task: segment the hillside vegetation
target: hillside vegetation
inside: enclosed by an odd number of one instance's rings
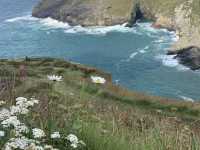
[[[5,102],[0,104],[0,131],[5,131],[5,136],[0,136],[0,148],[4,149],[5,143],[10,139],[17,136],[22,139],[12,126],[6,128],[2,126],[2,113],[4,109],[8,109],[11,105],[15,105],[15,99],[18,97],[34,98],[40,101],[33,101],[37,104],[29,112],[19,116],[18,118],[25,123],[30,130],[36,128],[42,129],[46,134],[39,143],[51,145],[55,148],[62,150],[69,149],[74,149],[67,146],[65,139],[52,140],[49,135],[56,131],[63,135],[74,134],[86,144],[75,149],[91,150],[183,150],[199,150],[200,141],[199,137],[200,125],[199,119],[200,115],[200,107],[199,103],[194,103],[177,101],[131,92],[112,83],[110,75],[101,71],[78,64],[56,59],[44,58],[27,58],[23,60],[0,60],[0,80],[1,84],[0,91],[0,99]],[[92,82],[91,76],[98,76],[106,79],[106,83],[100,84]],[[60,81],[53,81],[48,79],[47,75],[56,75],[62,77]],[[22,136],[31,138],[34,136],[29,132]]]

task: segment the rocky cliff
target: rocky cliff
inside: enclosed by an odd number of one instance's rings
[[[111,25],[120,24],[128,22],[130,26],[134,24],[136,20],[143,17],[154,21],[154,27],[161,27],[176,31],[177,35],[181,38],[173,45],[171,50],[175,51],[184,49],[184,48],[193,46],[200,47],[200,0],[42,0],[33,10],[33,16],[41,18],[50,17],[65,22],[67,22],[71,25],[93,26],[98,25]]]
[[[99,25],[110,25],[124,23],[129,21],[131,17],[131,14],[133,6],[132,0],[123,0],[123,2],[120,0],[42,0],[33,10],[33,16],[39,17],[40,18],[51,17],[58,20],[65,22],[67,22],[72,25],[92,26]]]

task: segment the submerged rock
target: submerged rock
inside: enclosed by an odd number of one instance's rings
[[[198,47],[192,46],[190,47],[184,48],[178,51],[171,51],[167,53],[170,55],[175,55],[173,54],[177,55],[175,57],[175,59],[178,59],[180,63],[191,68],[193,70],[195,70],[200,69],[200,48]]]

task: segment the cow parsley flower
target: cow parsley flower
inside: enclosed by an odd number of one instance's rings
[[[9,118],[2,121],[1,123],[3,126],[4,127],[10,127],[11,125],[15,127],[19,126],[21,124],[19,120],[18,120],[16,116],[10,116]]]
[[[78,147],[78,143],[71,143],[71,147],[73,148],[77,148]]]
[[[57,139],[61,137],[59,132],[55,132],[51,134],[51,138],[53,139]]]
[[[5,104],[7,103],[4,101],[0,101],[0,106],[4,105]]]
[[[77,136],[73,134],[70,134],[65,138],[71,143],[71,147],[76,148],[78,147],[79,140],[78,140]]]
[[[76,135],[72,134],[70,134],[67,136],[67,140],[68,140],[72,143],[78,143],[78,139]]]
[[[62,81],[62,76],[52,75],[47,75],[47,78],[52,81],[58,81],[58,82]]]
[[[46,136],[43,130],[42,130],[38,128],[36,128],[32,129],[32,130],[34,138],[41,138]]]
[[[0,110],[0,121],[4,120],[10,117],[10,115],[11,115],[9,110],[4,108]]]
[[[107,81],[103,78],[98,76],[91,76],[91,79],[93,83],[100,84],[105,84],[106,82]]]
[[[20,125],[15,127],[16,132],[16,136],[21,136],[21,133],[28,133],[29,131],[28,127],[26,125],[22,124],[20,124]]]
[[[11,138],[5,145],[5,150],[20,149],[26,149],[30,144],[34,142],[34,140],[29,139],[25,137],[21,137],[19,138]]]
[[[5,136],[5,132],[0,130],[0,138]]]
[[[46,145],[45,144],[44,149],[52,150],[54,148],[50,145]]]

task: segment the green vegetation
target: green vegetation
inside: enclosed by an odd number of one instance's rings
[[[112,84],[110,75],[101,71],[78,64],[75,64],[60,60],[48,58],[27,58],[24,60],[18,60],[14,61],[8,60],[1,60],[0,63],[0,94],[0,100],[6,101],[5,108],[15,103],[15,98],[20,96],[29,98],[34,97],[39,100],[39,104],[34,107],[31,112],[21,118],[25,124],[32,128],[42,128],[48,135],[55,131],[65,134],[74,133],[87,144],[83,149],[92,150],[180,150],[198,150],[200,143],[199,135],[200,128],[199,123],[200,111],[200,107],[199,103],[193,103],[169,100],[163,98],[146,95],[129,91],[121,87]],[[104,84],[95,84],[91,82],[90,75],[95,75],[103,77],[108,81]],[[64,77],[61,82],[51,81],[46,77],[53,74]],[[53,146],[64,150],[62,143],[50,141],[47,141]],[[13,136],[9,134],[4,139],[0,141],[1,148],[9,136]]]

